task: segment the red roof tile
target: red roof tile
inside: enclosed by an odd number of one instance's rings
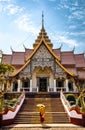
[[[24,65],[25,61],[25,52],[13,52],[12,56],[12,60],[11,64],[14,65]]]
[[[2,63],[11,64],[11,59],[12,55],[6,54],[2,54]]]
[[[85,63],[84,54],[75,54],[76,67],[85,67]]]
[[[61,64],[66,65],[75,65],[75,60],[73,51],[69,52],[71,51],[67,52],[61,52]]]
[[[85,79],[85,71],[78,71],[79,80],[80,79]]]

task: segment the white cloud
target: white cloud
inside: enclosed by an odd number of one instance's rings
[[[0,12],[4,11],[3,10],[3,7],[0,3]]]
[[[78,1],[74,1],[74,6],[79,6],[79,5]]]
[[[15,21],[15,22],[18,26],[18,28],[27,32],[30,32],[34,34],[34,35],[38,33],[39,31],[39,27],[36,27],[30,19],[30,14],[29,16],[26,14],[24,14],[21,16],[16,20]]]
[[[77,44],[76,40],[70,39],[64,36],[61,36],[59,37],[62,42],[65,43],[71,47],[76,46],[78,46],[78,42]]]
[[[0,2],[9,2],[11,0],[0,0]]]
[[[18,13],[24,10],[22,9],[24,8],[21,8],[18,6],[12,4],[9,4],[4,8],[4,12],[6,9],[6,12],[7,10],[9,15],[13,15]]]
[[[71,32],[70,35],[77,36],[84,36],[85,38],[85,31],[80,31],[82,32]]]
[[[55,35],[52,36],[55,41],[59,43],[63,43],[67,45],[71,48],[75,46],[75,47],[78,46],[79,42],[76,41],[76,40],[69,38],[65,35],[64,36],[62,35],[53,36]]]
[[[85,15],[83,12],[84,11],[76,11],[71,14],[76,18],[80,19],[84,17],[83,15]]]
[[[76,27],[76,25],[71,25],[70,24],[69,29],[75,29]]]
[[[83,23],[85,26],[85,21]]]
[[[68,17],[69,20],[73,20],[71,19],[77,20],[75,19],[81,20],[85,18],[85,12],[84,14],[85,10],[83,7],[78,7],[80,6],[76,7],[74,5],[71,9],[70,7],[70,15]]]
[[[65,4],[60,4],[55,7],[58,9],[69,9],[69,5],[68,5],[64,3]]]

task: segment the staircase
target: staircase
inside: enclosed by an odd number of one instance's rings
[[[39,124],[40,122],[39,112],[39,108],[35,105],[40,104],[41,104],[41,103],[45,105],[46,106],[45,109],[46,114],[45,121],[46,124],[63,123],[69,123],[69,119],[66,112],[65,111],[60,99],[61,98],[56,97],[58,98],[46,97],[48,98],[44,97],[46,98],[40,97],[33,98],[29,97],[31,98],[26,98],[20,110],[15,119],[14,124]]]

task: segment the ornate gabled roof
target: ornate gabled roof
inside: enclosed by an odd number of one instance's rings
[[[30,59],[31,57],[32,59],[32,57],[36,52],[41,45],[42,44],[44,44],[52,55],[53,55],[55,59],[59,59],[58,58],[55,53],[54,54],[52,50],[45,40],[45,38],[43,36],[42,38],[35,48],[34,49],[33,53],[30,54],[32,55],[28,55],[26,59],[26,61]]]
[[[31,59],[33,56],[37,51],[41,45],[42,44],[44,44],[48,50],[52,55],[55,59],[56,63],[67,73],[72,76],[73,76],[73,73],[69,72],[64,66],[63,67],[61,63],[60,63],[58,58],[50,47],[46,42],[44,37],[42,37],[41,41],[40,41],[34,49],[35,50],[31,53],[32,54],[28,56],[26,60],[26,63],[20,68],[18,72],[14,73],[13,76],[17,75],[20,71],[21,71],[30,63]]]

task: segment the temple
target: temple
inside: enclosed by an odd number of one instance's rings
[[[84,86],[85,88],[85,62],[84,53],[80,54],[74,54],[74,51],[61,51],[61,47],[59,48],[53,48],[53,44],[52,44],[50,39],[46,32],[44,25],[44,19],[42,14],[42,26],[40,31],[34,43],[33,44],[33,49],[31,49],[24,47],[25,51],[21,52],[12,51],[12,54],[2,54],[2,59],[1,63],[5,63],[13,65],[15,68],[15,70],[10,79],[7,88],[10,92],[15,91],[19,92],[23,90],[27,91],[28,92],[59,92],[62,88],[62,91],[69,92],[75,92],[78,90],[76,89],[81,90]],[[9,83],[10,85],[12,87],[9,87]],[[5,89],[5,85],[4,88],[2,89]]]

